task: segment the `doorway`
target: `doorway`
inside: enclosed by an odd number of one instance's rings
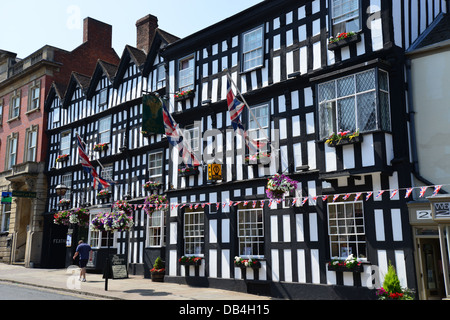
[[[442,267],[442,262],[439,238],[433,238],[418,238],[419,263],[421,284],[421,292],[420,296],[425,300],[440,300],[445,297],[445,292],[444,277]]]

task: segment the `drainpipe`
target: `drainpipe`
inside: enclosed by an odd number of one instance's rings
[[[412,90],[413,92],[412,83],[411,62],[411,58],[406,58],[405,62],[408,91],[408,101],[409,117],[410,129],[409,135],[413,168],[413,173],[416,178],[427,185],[433,185],[433,183],[423,177],[420,173],[418,160],[417,141],[417,137],[415,125],[415,113]],[[448,193],[441,189],[440,193]]]

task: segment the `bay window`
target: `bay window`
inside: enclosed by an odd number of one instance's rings
[[[353,132],[358,131],[361,133],[379,130],[391,131],[390,121],[389,92],[388,73],[377,68],[366,71],[323,83],[318,85],[319,121],[319,129],[320,139],[324,139],[339,131],[349,131]]]

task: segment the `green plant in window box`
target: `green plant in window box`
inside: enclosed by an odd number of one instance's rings
[[[360,141],[360,135],[359,130],[357,130],[353,133],[349,130],[345,131],[340,131],[337,133],[332,133],[325,142],[330,145],[332,146],[341,145],[347,143],[356,142]]]

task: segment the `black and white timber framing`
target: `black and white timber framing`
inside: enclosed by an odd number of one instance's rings
[[[156,47],[148,54],[129,46],[125,47],[119,67],[99,62],[93,76],[73,74],[64,95],[54,86],[47,100],[49,145],[49,186],[58,186],[65,174],[72,174],[72,202],[81,201],[95,207],[98,203],[89,178],[83,171],[78,160],[75,136],[77,131],[91,150],[98,139],[98,120],[111,115],[111,146],[104,154],[90,153],[94,164],[113,165],[113,179],[116,183],[110,202],[129,197],[131,203],[142,204],[145,195],[141,185],[148,179],[148,154],[158,149],[164,153],[164,188],[170,204],[211,203],[265,199],[266,180],[279,168],[301,184],[300,196],[331,195],[410,187],[412,168],[409,155],[404,53],[436,18],[447,11],[447,0],[360,0],[358,4],[359,26],[357,40],[332,50],[328,50],[328,40],[331,35],[330,1],[268,0],[162,48]],[[163,249],[166,263],[166,281],[205,285],[283,297],[312,299],[374,298],[374,283],[379,283],[390,262],[396,267],[402,286],[416,289],[412,237],[405,198],[383,194],[380,198],[362,199],[367,262],[362,273],[328,271],[327,263],[332,259],[328,220],[328,202],[308,200],[303,206],[267,205],[262,209],[264,242],[260,269],[234,267],[234,257],[239,255],[238,224],[238,206],[204,206],[201,266],[181,266],[178,259],[185,254],[184,219],[188,206],[168,209],[166,215],[166,245]],[[221,133],[215,137],[223,147],[224,179],[220,182],[210,184],[203,169],[196,176],[180,177],[174,150],[163,135],[152,135],[147,139],[140,133],[142,116],[142,96],[145,91],[157,91],[169,97],[169,109],[182,128],[196,124],[202,133],[210,129],[218,129]],[[319,85],[370,71],[374,71],[377,91],[376,124],[374,129],[361,131],[362,141],[347,145],[330,147],[321,136],[321,116],[319,110]],[[278,155],[273,153],[271,165],[248,166],[235,149],[228,147],[231,125],[226,103],[227,72],[229,73],[250,106],[268,104],[270,133],[279,132]],[[135,211],[135,227],[129,234],[117,234],[114,244],[119,253],[126,253],[132,267],[148,275],[149,264],[146,260],[146,214],[139,209]],[[242,63],[243,33],[260,28],[263,35],[263,64],[244,73]],[[187,57],[194,57],[193,97],[175,102],[174,93],[180,90],[178,64]],[[67,163],[54,165],[61,148],[60,137],[66,131],[71,131],[70,158]],[[154,71],[161,61],[166,67],[165,88],[156,87]],[[48,211],[55,208],[59,199],[50,187]],[[99,105],[100,91],[107,89],[107,104]],[[381,86],[387,94],[386,104],[381,109]],[[203,150],[211,140],[199,139],[199,150]],[[388,81],[380,84],[385,74]],[[244,114],[244,124],[249,115]]]

